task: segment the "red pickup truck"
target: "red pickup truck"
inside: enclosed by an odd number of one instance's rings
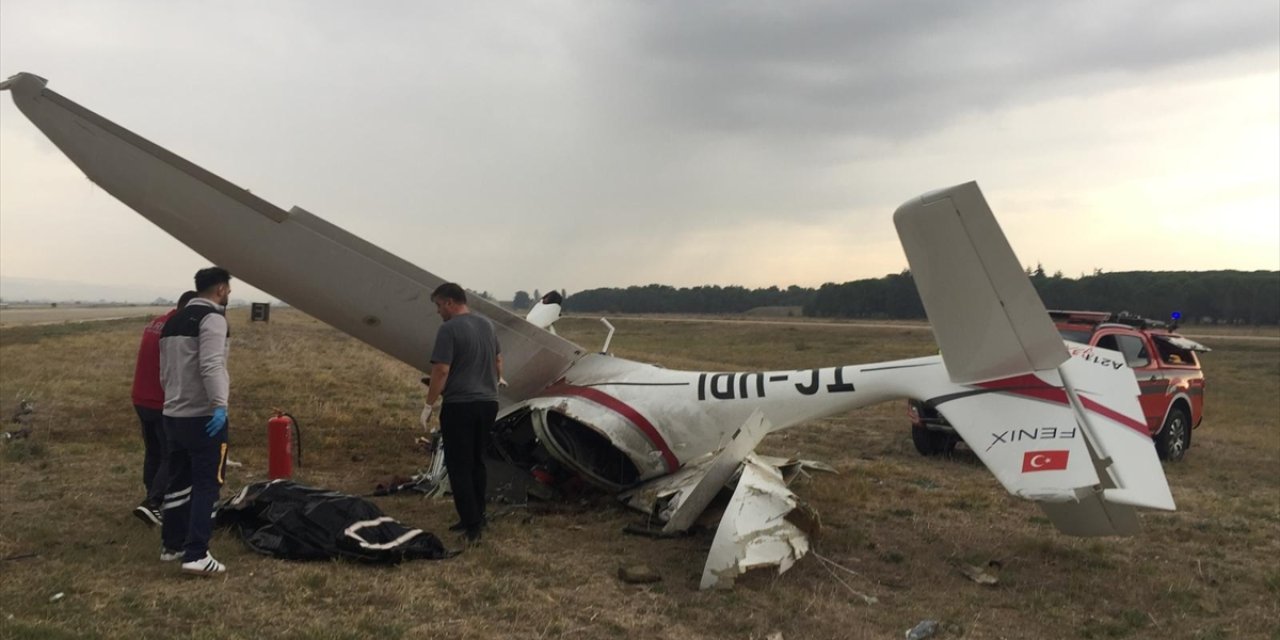
[[[1051,311],[1050,315],[1065,340],[1121,352],[1137,378],[1142,408],[1160,458],[1169,461],[1181,461],[1190,445],[1192,430],[1200,425],[1203,417],[1205,380],[1196,352],[1208,352],[1208,348],[1175,333],[1176,326],[1123,313],[1068,311]],[[958,436],[937,410],[913,399],[908,406],[913,442],[922,456],[950,453],[959,441]]]

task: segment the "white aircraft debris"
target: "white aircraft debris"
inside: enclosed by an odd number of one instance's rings
[[[701,579],[700,588],[732,588],[738,575],[756,567],[777,566],[781,575],[809,551],[809,535],[814,531],[805,531],[787,517],[803,506],[787,487],[780,472],[749,454],[743,464],[741,476],[725,514],[717,531]]]

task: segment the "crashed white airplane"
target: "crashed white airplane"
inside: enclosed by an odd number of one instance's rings
[[[739,478],[713,541],[701,586],[728,587],[747,568],[772,565],[784,571],[806,553],[813,519],[784,482],[785,462],[752,453],[766,434],[819,418],[898,398],[921,399],[941,412],[980,458],[1009,492],[1036,502],[1060,530],[1071,535],[1129,535],[1137,531],[1136,507],[1174,510],[1172,497],[1140,410],[1136,381],[1120,354],[1062,341],[975,183],[967,183],[909,200],[893,216],[942,355],[876,364],[765,372],[679,372],[589,351],[479,298],[471,307],[493,320],[503,348],[507,382],[494,435],[495,448],[504,461],[542,482],[573,476],[614,492],[677,532],[688,528],[723,487]],[[51,91],[41,77],[23,73],[4,82],[19,109],[95,183],[174,237],[235,276],[422,371],[430,370],[429,355],[439,321],[428,295],[445,281],[297,207],[285,211]],[[986,447],[992,435],[1012,427],[1049,435]]]

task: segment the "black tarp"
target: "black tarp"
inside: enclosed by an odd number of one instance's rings
[[[216,525],[237,530],[247,545],[256,552],[284,559],[303,560],[346,558],[370,563],[393,564],[412,559],[441,559],[453,556],[432,533],[406,526],[387,516],[375,505],[364,499],[334,491],[305,486],[284,479],[248,485],[234,496],[219,503],[216,510]]]

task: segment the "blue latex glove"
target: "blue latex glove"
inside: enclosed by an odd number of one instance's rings
[[[215,437],[218,433],[224,429],[227,423],[227,409],[224,407],[216,407],[212,417],[206,425],[206,432],[209,437]]]

